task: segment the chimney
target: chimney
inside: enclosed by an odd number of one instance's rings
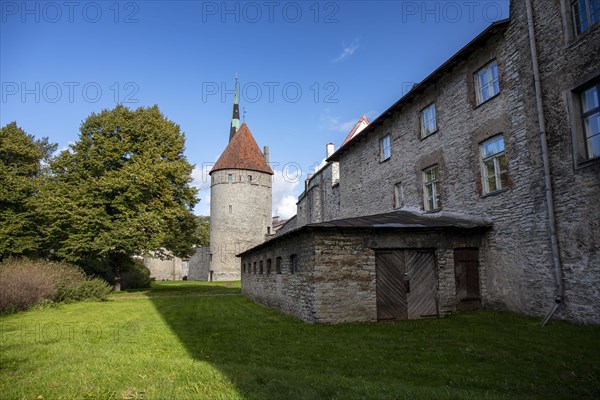
[[[334,151],[334,144],[330,143],[326,145],[326,158],[332,157],[330,156],[333,155]]]
[[[264,146],[264,151],[263,153],[264,159],[268,166],[270,160],[269,159],[269,148],[268,146]]]

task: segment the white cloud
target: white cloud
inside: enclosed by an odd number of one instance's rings
[[[283,219],[287,219],[295,215],[297,210],[296,205],[297,200],[296,191],[300,186],[302,179],[301,171],[299,171],[292,167],[288,168],[284,167],[282,170],[274,169],[273,182],[273,213],[276,214]]]
[[[293,195],[286,195],[280,199],[275,208],[274,213],[278,215],[282,219],[288,219],[296,215],[297,211],[297,198]]]
[[[210,215],[210,187],[211,179],[209,174],[214,163],[203,163],[201,166],[196,165],[191,173],[193,180],[192,185],[199,189],[198,195],[200,198],[200,202],[195,207],[194,211],[196,215]]]
[[[359,116],[346,121],[341,121],[339,117],[333,116],[329,114],[329,110],[326,110],[324,114],[322,114],[320,118],[322,127],[330,131],[334,131],[342,133],[346,135],[349,134],[361,117]]]
[[[350,45],[345,47],[339,56],[332,61],[336,63],[344,61],[346,59],[354,54],[355,52],[359,47],[359,40],[355,39]]]
[[[354,127],[358,121],[358,119],[352,119],[339,125],[338,130],[339,131],[343,133],[349,134],[350,132]]]
[[[71,146],[75,144],[75,142],[73,141],[69,141],[67,145],[67,146],[62,147],[55,151],[54,155],[57,156],[64,151],[68,151],[67,150],[72,153]]]
[[[297,191],[302,181],[302,171],[298,169],[293,163],[281,169],[274,169],[272,194],[273,208],[273,213],[278,215],[283,219],[290,218],[296,214]],[[210,184],[211,182],[209,173],[214,163],[205,163],[202,165],[196,166],[192,173],[193,180],[192,185],[199,189],[198,196],[202,199],[196,206],[194,211],[196,215],[210,215]]]

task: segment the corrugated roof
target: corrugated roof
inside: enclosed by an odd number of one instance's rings
[[[469,56],[494,35],[505,31],[511,19],[507,18],[493,23],[485,30],[432,73],[421,82],[415,86],[406,94],[374,120],[371,124],[342,145],[334,154],[326,160],[330,162],[335,161],[339,161],[340,155],[345,152],[355,143],[370,133],[376,127],[380,125],[386,120],[395,112],[400,110],[404,105],[409,103],[416,96],[423,93],[427,87],[434,83],[458,64]]]
[[[393,212],[368,216],[343,219],[305,225],[299,228],[275,237],[238,255],[241,256],[248,252],[261,248],[273,242],[290,236],[299,233],[312,230],[343,229],[352,230],[398,230],[433,229],[486,229],[492,226],[492,223],[465,216],[436,214],[422,214],[405,211],[396,211]]]
[[[230,169],[236,169],[249,170],[267,173],[272,175],[274,173],[267,164],[261,151],[250,131],[246,124],[243,123],[211,170],[211,174],[219,170]]]

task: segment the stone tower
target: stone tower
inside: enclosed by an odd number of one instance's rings
[[[236,80],[234,107],[229,144],[211,170],[210,252],[209,259],[210,265],[209,280],[239,280],[241,276],[241,264],[236,255],[264,241],[266,236],[271,233],[272,213],[272,171],[268,164],[268,148],[262,153],[246,124],[239,125],[239,111]]]

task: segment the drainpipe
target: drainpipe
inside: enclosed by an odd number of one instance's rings
[[[538,60],[537,55],[537,48],[535,37],[532,5],[530,0],[525,0],[526,5],[530,46],[531,56],[533,67],[538,122],[540,131],[540,137],[543,163],[546,201],[549,221],[549,231],[553,261],[554,271],[557,288],[557,296],[548,313],[540,324],[543,326],[550,320],[562,302],[564,295],[563,275],[560,261],[558,244],[556,232],[556,224],[551,177],[550,163],[547,144],[547,138],[544,113]]]

